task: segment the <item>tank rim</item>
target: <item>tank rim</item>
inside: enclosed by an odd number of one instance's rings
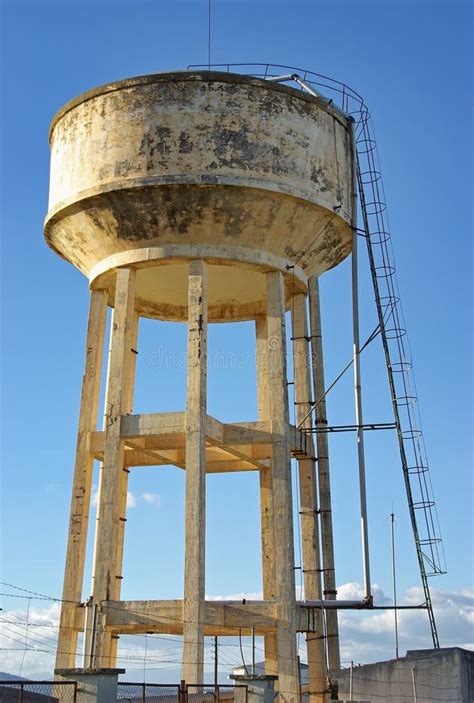
[[[343,125],[347,127],[347,121],[339,110],[323,99],[306,93],[299,89],[246,74],[203,70],[196,71],[180,70],[182,71],[163,72],[141,75],[115,81],[87,90],[65,103],[55,114],[52,119],[49,130],[49,142],[51,146],[53,132],[59,121],[70,111],[79,105],[100,95],[117,91],[137,86],[170,81],[205,81],[238,83],[263,87],[298,98],[302,100],[316,105],[328,112]]]

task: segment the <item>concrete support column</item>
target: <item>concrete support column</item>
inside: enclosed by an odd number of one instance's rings
[[[323,570],[324,597],[328,599],[337,599],[333,536],[329,457],[328,436],[326,432],[320,432],[316,434],[317,440],[317,459],[319,490],[321,535]],[[325,391],[323,345],[318,276],[312,275],[308,281],[309,291],[310,315],[312,350],[313,380],[314,388],[316,427],[324,430],[327,426]],[[337,609],[328,609],[326,615],[328,640],[327,644],[329,672],[340,669],[340,657]]]
[[[121,576],[118,572],[118,564],[120,524],[123,489],[123,462],[124,448],[120,433],[121,418],[126,412],[131,395],[130,355],[132,354],[132,340],[135,321],[134,301],[136,273],[131,269],[118,269],[116,276],[116,290],[108,378],[104,457],[100,479],[96,548],[93,569],[93,603],[99,605],[102,601],[112,599],[116,593],[117,583]],[[99,618],[97,630],[91,639],[91,666],[97,668],[109,665],[111,657],[111,637],[104,627],[103,618]]]
[[[317,496],[315,476],[316,464],[314,458],[298,459],[300,498],[300,515],[305,599],[317,600],[322,598],[319,529],[317,514]],[[306,295],[298,294],[293,297],[292,306],[292,324],[294,375],[294,394],[296,406],[296,424],[304,429],[311,429],[311,384],[310,369],[311,359],[307,326]],[[307,647],[310,703],[327,703],[327,677],[324,639],[322,639],[321,616],[318,612],[316,622],[316,632],[306,634]],[[307,434],[307,445],[310,451],[315,452],[312,436]]]
[[[125,534],[128,487],[128,482],[130,469],[123,465],[121,477],[121,490],[119,512],[119,530],[117,546],[117,574],[115,586],[114,600],[120,600],[122,580],[123,558]],[[128,379],[123,407],[123,414],[132,414],[133,410],[133,404],[135,380],[135,375],[138,339],[138,329],[139,319],[138,315],[134,311],[130,324],[130,348],[127,354],[126,360],[127,364],[126,375]],[[112,636],[111,647],[110,666],[115,666],[116,660],[119,635]]]
[[[263,596],[265,600],[276,600],[275,581],[275,563],[272,482],[272,473],[271,469],[259,471],[260,489],[262,564]],[[257,399],[259,420],[269,420],[268,373],[268,348],[266,315],[258,315],[255,320],[256,332]],[[275,675],[278,671],[277,648],[276,634],[266,634],[264,638],[265,662],[265,671],[267,675]]]
[[[89,448],[90,432],[96,430],[104,339],[107,311],[107,297],[104,291],[91,291],[86,347],[86,360],[82,386],[70,515],[66,559],[56,663],[56,668],[74,668],[78,633],[75,629],[75,614],[82,597],[85,556],[88,526],[93,466],[93,458]]]
[[[205,491],[206,461],[205,450],[206,428],[207,342],[207,277],[206,264],[201,260],[191,261],[189,268],[188,297],[188,337],[187,360],[188,367],[186,421],[186,484],[185,507],[185,568],[184,583],[183,634],[184,638],[182,676],[189,684],[203,684],[204,662],[204,628],[203,630],[205,587]]]
[[[286,359],[284,284],[282,273],[273,271],[266,274],[267,288],[267,341],[269,413],[272,431],[272,462],[275,571],[278,622],[277,635],[279,686],[279,695],[280,703],[294,703],[299,700],[299,678],[296,639],[296,617],[294,563],[293,522],[291,476]]]

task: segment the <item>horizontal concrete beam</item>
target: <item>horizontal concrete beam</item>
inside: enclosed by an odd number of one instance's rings
[[[102,604],[101,611],[106,615],[106,627],[118,634],[144,634],[150,632],[154,633],[183,635],[183,600],[171,600],[107,601]],[[254,626],[257,635],[264,635],[275,631],[277,624],[276,604],[270,601],[208,601],[205,605],[205,619],[204,628],[206,636],[237,636],[241,630],[243,634],[250,634]],[[315,611],[318,607],[310,607],[304,602],[297,605],[297,630],[301,632],[315,631]],[[84,631],[86,608],[79,604],[75,609],[74,626],[79,632]],[[346,601],[340,603],[342,607],[348,607]],[[338,601],[330,601],[337,607]]]
[[[206,432],[206,450],[207,472],[211,473],[256,470],[264,470],[270,467],[272,452],[272,435],[270,422],[262,421],[239,423],[222,423],[208,414]],[[125,466],[174,465],[185,469],[185,412],[126,415],[121,418],[121,433],[125,446]],[[291,451],[300,458],[304,453],[313,454],[312,441],[301,431],[290,425],[289,430]],[[90,450],[96,459],[102,460],[105,444],[105,432],[91,432],[90,437]]]
[[[108,601],[101,606],[101,612],[105,614],[106,620],[106,627],[117,633],[140,634],[149,632],[171,634],[183,634],[183,600],[177,600],[167,601]],[[204,629],[206,635],[239,635],[239,630],[251,632],[254,626],[257,634],[264,634],[276,629],[275,604],[263,601],[248,601],[244,604],[240,601],[206,601],[204,616]]]

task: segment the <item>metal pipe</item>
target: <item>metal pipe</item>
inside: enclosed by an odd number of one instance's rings
[[[92,605],[93,616],[92,619],[92,628],[90,644],[89,661],[89,667],[92,667],[94,659],[95,651],[94,653],[95,648],[96,634],[97,622],[97,618],[98,604],[94,602]]]
[[[368,533],[364,442],[362,400],[360,364],[359,300],[358,279],[358,258],[357,251],[358,247],[357,216],[358,197],[357,192],[357,167],[356,142],[354,122],[351,122],[353,187],[352,198],[352,292],[354,381],[355,407],[355,417],[357,429],[357,445],[359,476],[360,508],[362,551],[365,597],[371,598],[371,590]]]
[[[218,682],[218,638],[216,635],[214,638],[214,649],[215,647],[214,656],[214,685],[217,692]]]
[[[379,606],[373,605],[372,597],[361,600],[307,600],[299,602],[300,607],[308,608],[331,609],[358,609],[381,610],[393,610],[395,606]],[[418,605],[397,605],[397,610],[421,610],[427,608],[426,604],[422,604]]]
[[[326,98],[307,84],[306,82],[302,80],[298,74],[292,74],[292,80],[302,87],[307,92],[314,97],[320,98],[329,102]]]
[[[393,594],[394,604],[394,616],[395,636],[396,658],[397,660],[399,657],[398,625],[397,610],[397,601],[396,578],[395,542],[394,521],[394,513],[391,513],[391,539],[392,561]]]
[[[353,701],[353,662],[351,659],[350,666],[350,681],[349,696],[349,700],[352,701]]]
[[[252,674],[255,675],[256,671],[255,666],[256,668],[255,659],[255,627],[252,627]]]
[[[417,703],[417,691],[415,675],[415,668],[413,668],[411,673],[412,673],[413,696],[414,703]]]
[[[84,633],[83,640],[83,654],[82,658],[83,662],[83,667],[87,669],[90,664],[88,660],[88,652],[92,629],[91,617],[92,611],[92,597],[90,597],[85,605]]]
[[[290,80],[293,80],[293,74],[286,74],[288,75],[276,76],[266,77],[265,80],[269,82],[282,82]]]
[[[323,599],[319,600],[305,600],[300,603],[300,607],[311,608],[317,608],[326,610],[333,609],[372,609],[372,599],[354,600],[327,600]]]

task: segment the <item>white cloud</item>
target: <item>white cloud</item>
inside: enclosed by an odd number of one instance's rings
[[[226,600],[233,601],[237,601],[247,600],[252,601],[259,600],[263,600],[263,593],[259,592],[249,593],[239,592],[229,595],[212,595],[206,594],[205,596],[206,600],[213,601],[222,601]]]
[[[127,504],[126,502],[127,509],[133,509],[141,502],[151,505],[155,507],[160,507],[162,503],[161,497],[159,494],[148,492],[143,493],[138,497],[130,491],[127,491]],[[91,506],[97,508],[98,506],[98,496],[99,494],[97,485],[93,485],[91,493]]]
[[[127,490],[127,496],[126,507],[129,508],[135,508],[137,504],[137,499],[135,495],[131,492]]]
[[[141,494],[141,497],[145,503],[155,507],[160,507],[162,504],[162,500],[160,495],[155,493],[147,492]]]

